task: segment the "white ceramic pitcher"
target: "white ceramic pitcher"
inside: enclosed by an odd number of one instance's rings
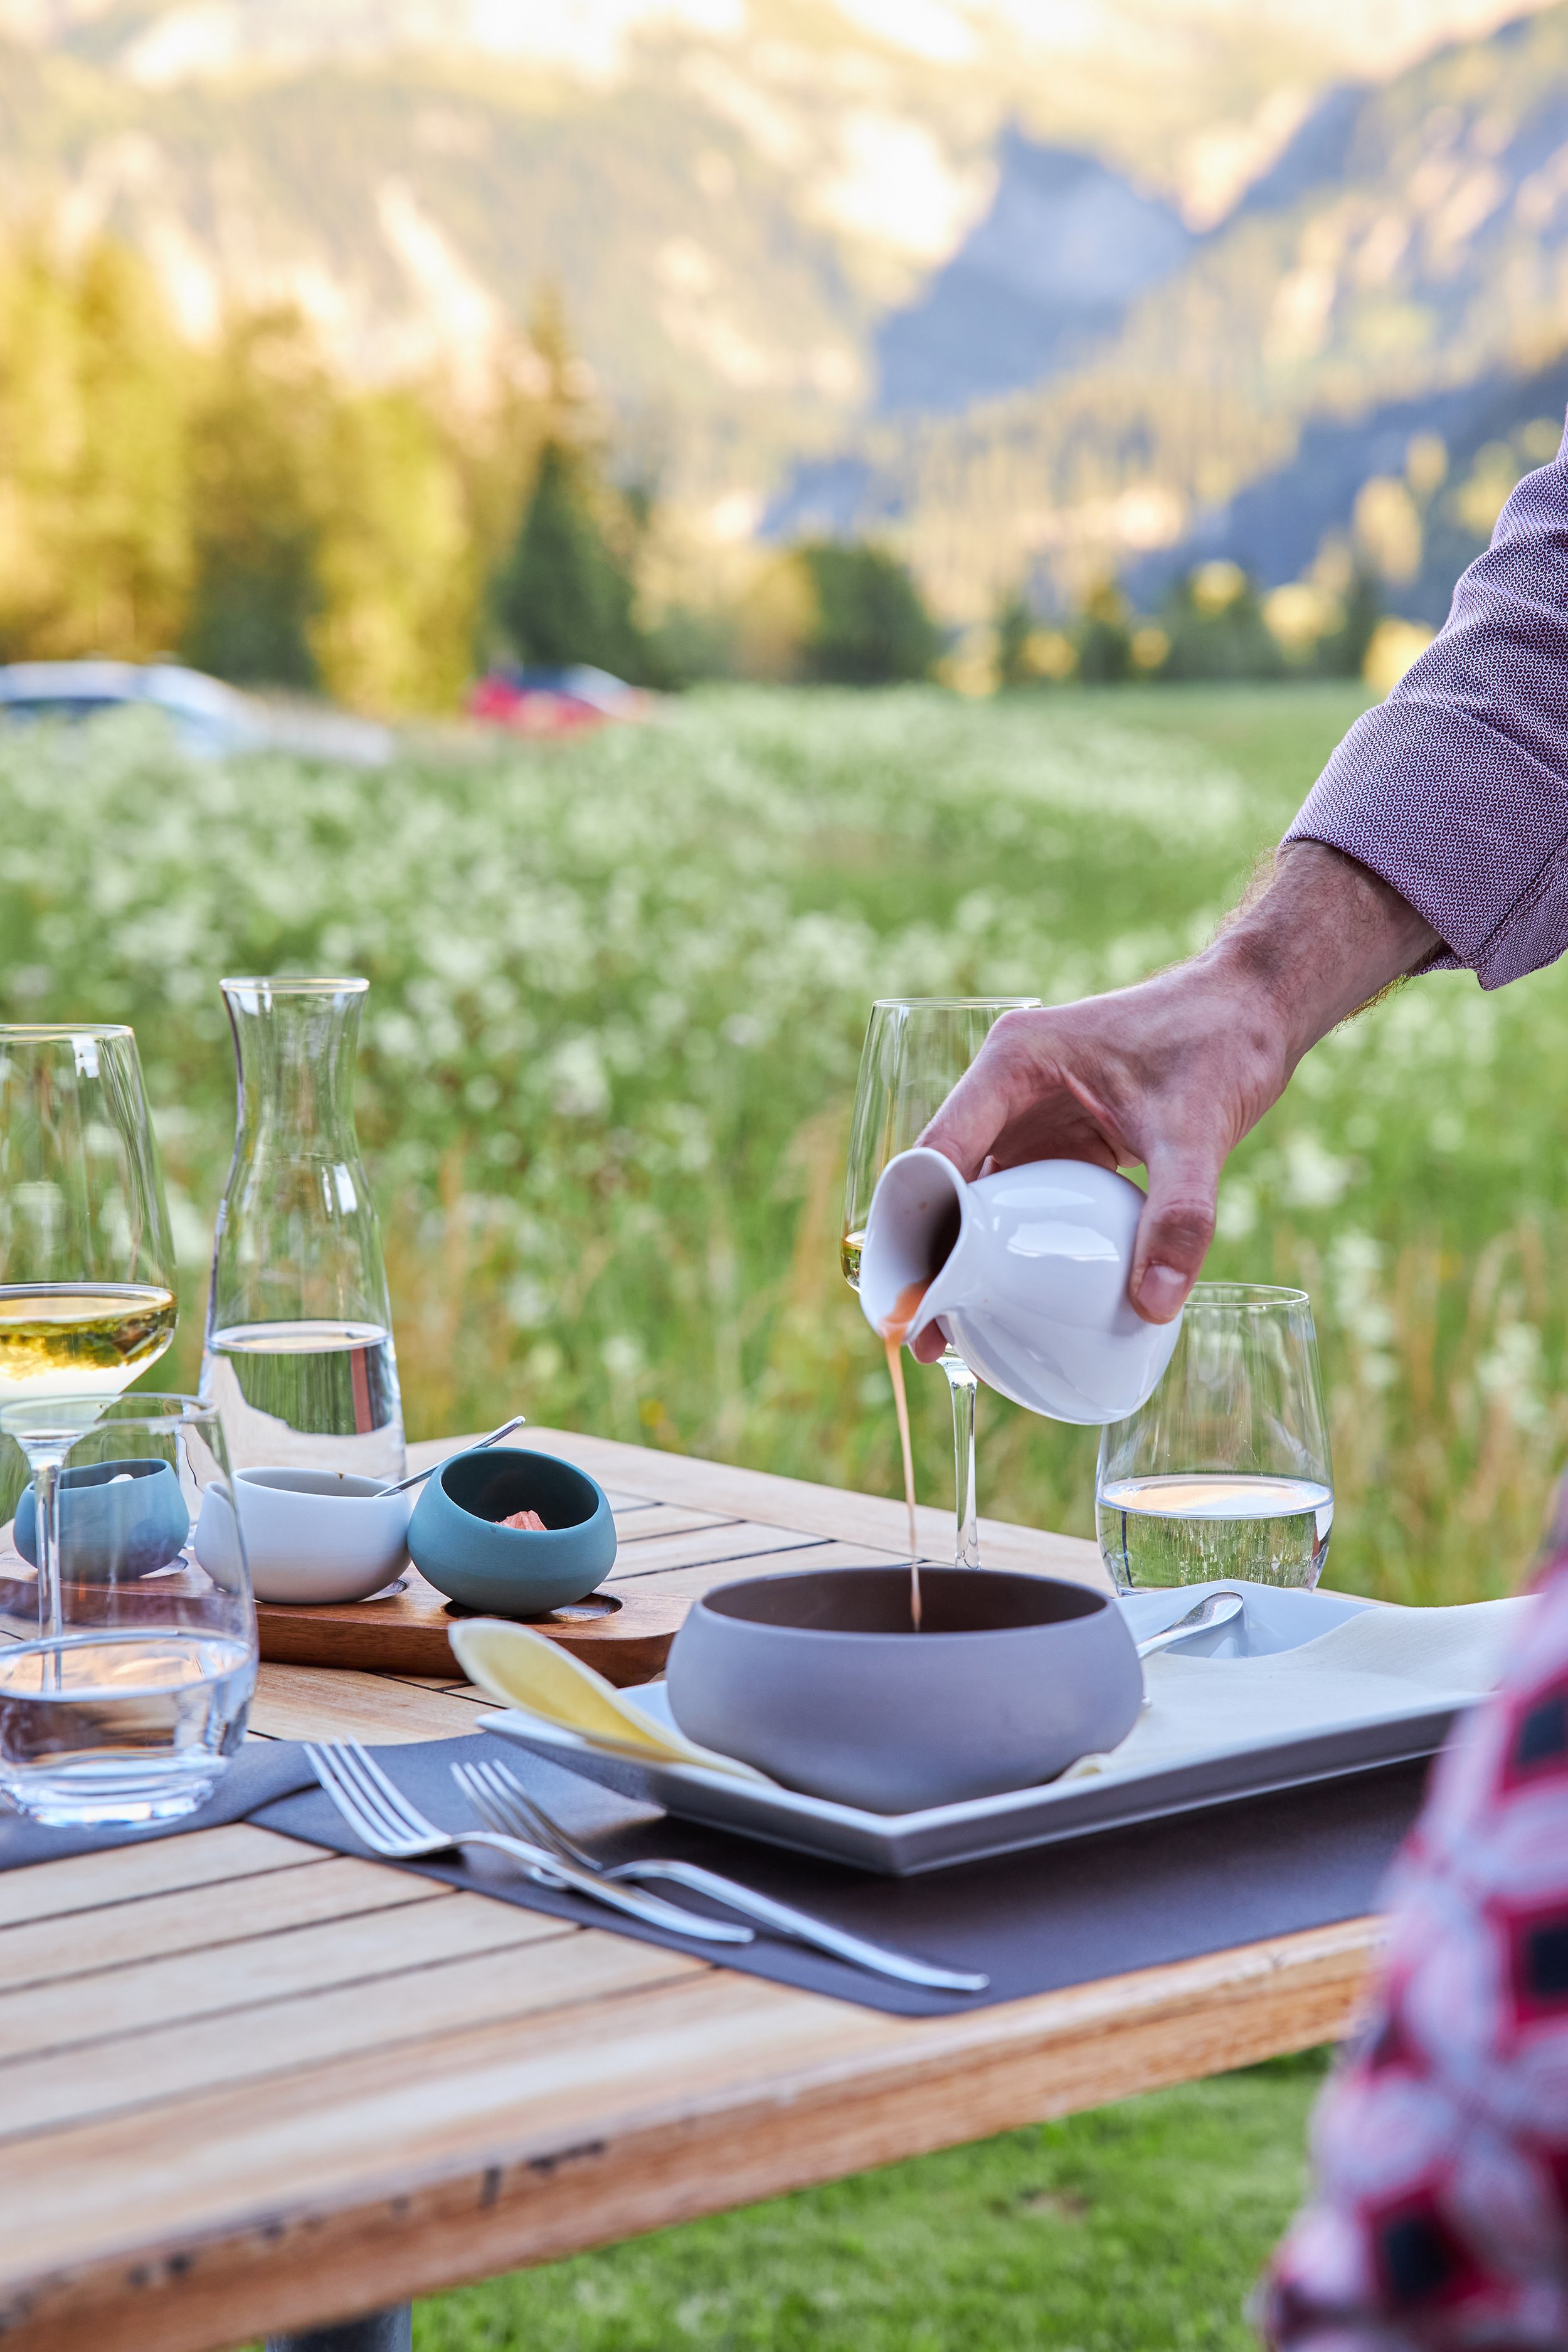
[[[938,1318],[953,1345],[981,1381],[1026,1408],[1065,1423],[1101,1425],[1125,1417],[1147,1402],[1173,1354],[1182,1320],[1152,1326],[1136,1314],[1126,1292],[1143,1192],[1117,1172],[1078,1160],[1034,1161],[966,1183],[951,1161],[934,1150],[916,1147],[888,1162],[869,1211],[859,1273],[861,1307],[876,1330],[911,1339]]]

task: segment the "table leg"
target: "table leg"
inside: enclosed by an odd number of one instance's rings
[[[265,2352],[412,2352],[412,2305],[404,2304],[357,2319],[292,2334],[268,2336],[266,2340]]]

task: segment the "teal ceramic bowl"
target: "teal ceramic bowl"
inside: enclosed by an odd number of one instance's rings
[[[102,1582],[143,1577],[173,1563],[191,1535],[190,1513],[173,1466],[162,1458],[116,1459],[62,1470],[58,1484],[61,1572],[66,1582]],[[34,1487],[30,1484],[18,1501],[12,1531],[16,1549],[30,1565],[37,1566],[37,1515]]]
[[[466,1610],[513,1619],[530,1619],[585,1599],[607,1574],[616,1557],[616,1535],[608,1499],[592,1477],[554,1456],[509,1447],[469,1451],[448,1459],[426,1483],[407,1527],[408,1553],[425,1578]],[[498,1522],[521,1509],[534,1509],[545,1522],[544,1532],[506,1528]]]

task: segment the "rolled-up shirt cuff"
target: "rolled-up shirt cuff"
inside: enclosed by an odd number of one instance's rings
[[[1380,876],[1432,925],[1447,950],[1426,968],[1468,967],[1491,990],[1552,961],[1568,949],[1568,803],[1563,781],[1505,734],[1452,701],[1410,693],[1362,716],[1335,751],[1285,838],[1312,839],[1342,851]]]

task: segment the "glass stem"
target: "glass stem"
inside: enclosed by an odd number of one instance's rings
[[[71,1437],[37,1436],[19,1440],[33,1475],[37,1529],[38,1633],[40,1639],[58,1641],[63,1630],[63,1608],[59,1567],[58,1473],[69,1450]],[[54,1673],[58,1674],[58,1656],[54,1660]]]
[[[955,1349],[948,1349],[939,1360],[949,1383],[954,1419],[955,1497],[955,1567],[977,1568],[979,1564],[976,1498],[975,1446],[975,1402],[978,1384],[976,1376]]]

